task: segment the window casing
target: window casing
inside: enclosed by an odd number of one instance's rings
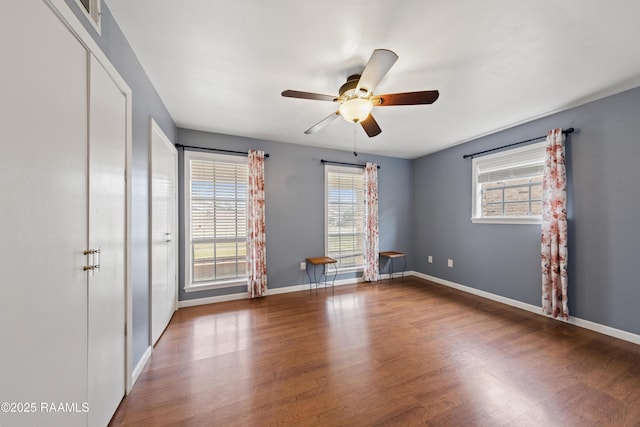
[[[101,14],[100,10],[101,4],[101,0],[76,0],[76,2],[87,17],[98,33],[100,35],[101,23]]]
[[[544,170],[545,148],[545,141],[473,159],[472,164],[472,222],[477,223],[533,224],[541,223],[542,195],[542,179]]]
[[[185,250],[185,291],[192,291],[246,285],[246,264],[248,165],[245,157],[186,151],[184,155],[185,211],[185,234],[188,238]]]
[[[339,271],[362,270],[364,263],[365,188],[365,181],[364,170],[360,168],[342,167],[329,165],[325,165],[325,252],[327,256],[338,260],[337,267]]]

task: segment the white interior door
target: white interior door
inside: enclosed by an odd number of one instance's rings
[[[126,135],[126,98],[100,63],[91,55],[90,70],[89,127],[89,248],[100,251],[93,256],[96,269],[89,272],[88,295],[88,395],[90,407],[89,426],[106,426],[125,393],[125,226],[126,222],[125,175]]]
[[[150,173],[151,199],[151,308],[152,344],[155,344],[164,331],[176,309],[177,301],[177,253],[176,248],[177,234],[177,192],[177,152],[175,148],[156,123],[152,121],[151,130],[150,156],[151,162]]]
[[[86,50],[42,1],[0,1],[0,49],[2,53],[0,111],[2,127],[0,166],[0,290],[0,402],[35,402],[38,410],[33,413],[0,413],[0,426],[85,426],[87,421],[87,413],[48,413],[41,411],[40,402],[86,402],[87,369],[86,276],[84,270],[87,223],[86,211],[87,123]]]

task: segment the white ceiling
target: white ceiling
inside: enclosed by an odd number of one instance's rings
[[[282,98],[280,92],[289,89],[335,95],[349,74],[359,73],[376,47],[394,50],[400,57],[376,90],[376,94],[438,89],[441,97],[434,105],[377,107],[372,112],[384,132],[370,140],[358,125],[356,136],[358,151],[404,158],[415,158],[536,118],[640,85],[639,24],[640,2],[629,0],[429,0],[320,0],[312,1],[290,0],[105,0],[177,125],[185,128],[351,151],[354,143],[353,125],[339,118],[318,133],[309,136],[302,132],[337,109],[332,102]]]

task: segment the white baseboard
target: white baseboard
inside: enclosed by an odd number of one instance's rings
[[[294,285],[283,287],[275,288],[271,288],[267,289],[267,296],[287,293],[300,291],[309,290],[309,285],[307,284],[304,284],[300,285]]]
[[[151,357],[153,350],[152,346],[148,346],[140,360],[134,369],[132,374],[131,389],[133,387]],[[127,395],[131,390],[130,388],[127,392]]]
[[[294,292],[303,291],[307,291],[311,289],[315,289],[315,287],[311,287],[307,282],[307,284],[287,286],[278,288],[268,289],[268,295],[273,295]],[[349,279],[343,279],[335,281],[334,286],[341,286],[350,284],[354,284],[363,281],[359,278],[351,278]],[[326,285],[322,285],[317,288],[322,290]],[[327,287],[331,287],[328,284]]]
[[[393,273],[393,277],[391,277],[391,275],[387,273],[383,274],[380,274],[380,279],[378,280],[385,280],[389,279],[393,280],[400,279],[403,277],[407,277],[416,275],[417,274],[413,271],[407,270],[409,271],[399,272],[395,272]]]
[[[248,299],[247,291],[242,293],[239,293],[219,296],[195,299],[185,300],[178,302],[178,308],[182,308],[209,304],[244,299]],[[272,295],[309,290],[311,285],[307,284],[294,285],[276,288],[271,288],[267,290],[267,296]],[[339,286],[358,283],[363,280],[360,278],[350,278],[346,279],[336,280],[334,286]]]
[[[453,288],[464,292],[473,294],[488,299],[502,303],[537,314],[541,314],[541,308],[536,306],[487,292],[463,285],[436,277],[416,272],[412,272],[414,276]]]
[[[480,290],[426,274],[415,272],[410,272],[411,275],[462,291],[505,304],[556,320],[594,331],[606,335],[636,344],[640,345],[640,335],[571,316],[567,322],[562,319],[554,318],[543,313],[541,307],[525,303]]]
[[[570,316],[567,322],[574,325],[610,336],[616,338],[640,345],[640,335],[629,332],[593,322],[586,320]]]
[[[211,297],[194,299],[184,300],[178,302],[178,308],[182,308],[203,305],[222,302],[237,300],[248,299],[247,292],[243,292],[241,293],[231,294]]]

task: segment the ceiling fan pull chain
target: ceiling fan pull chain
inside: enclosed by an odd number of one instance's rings
[[[354,148],[353,155],[357,157],[358,155],[356,149],[356,126],[354,123],[353,128],[354,144]]]

